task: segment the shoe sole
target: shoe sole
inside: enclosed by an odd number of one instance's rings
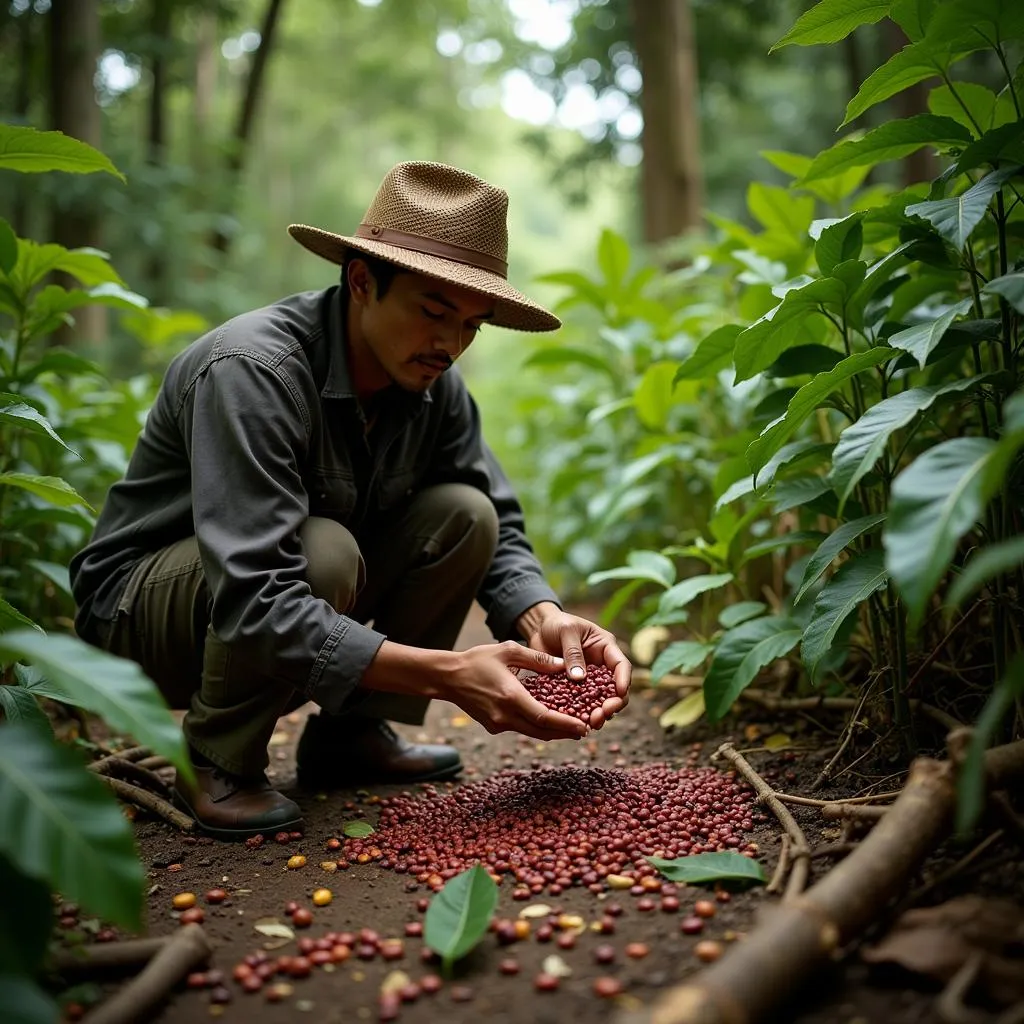
[[[191,817],[195,823],[196,830],[211,837],[225,841],[242,841],[257,835],[267,835],[282,831],[304,831],[304,821],[302,816],[289,821],[261,828],[233,829],[218,828],[206,825],[198,817],[190,806],[175,791],[172,795],[172,803],[175,807]]]
[[[328,785],[322,780],[311,780],[304,778],[301,770],[297,770],[297,782],[305,790],[315,792],[327,789],[338,789],[352,786],[372,784],[387,785],[409,785],[437,781],[444,781],[455,777],[464,771],[464,766],[460,761],[458,764],[415,776],[371,776],[367,777],[351,776],[336,780],[331,780]]]

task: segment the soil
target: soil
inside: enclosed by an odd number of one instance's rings
[[[268,917],[288,924],[283,905],[292,899],[314,910],[313,926],[295,934],[319,938],[327,932],[373,928],[385,937],[404,937],[405,923],[422,919],[415,902],[429,891],[407,892],[408,877],[367,864],[328,874],[318,864],[332,856],[324,844],[354,815],[343,807],[350,800],[371,823],[377,817],[367,792],[304,793],[295,786],[294,749],[311,705],[281,720],[271,745],[271,781],[301,805],[307,826],[303,838],[283,846],[269,840],[256,850],[183,835],[141,811],[135,822],[139,846],[148,874],[147,935],[165,935],[178,926],[170,898],[182,890],[198,893],[215,953],[211,965],[227,974],[246,954],[276,945],[272,955],[295,954],[295,941],[270,940],[253,931],[253,923]],[[401,1007],[401,1022],[425,1024],[443,1017],[452,1024],[486,1020],[510,1024],[610,1020],[620,1011],[648,1006],[662,990],[701,969],[692,951],[700,938],[739,943],[761,907],[776,900],[761,887],[733,892],[698,938],[680,934],[679,920],[708,889],[682,887],[680,913],[639,912],[628,892],[599,897],[582,888],[536,899],[593,921],[612,899],[626,907],[613,936],[584,931],[574,949],[566,951],[531,939],[503,947],[490,935],[460,964],[440,992]],[[700,743],[700,764],[707,764],[720,743],[730,739],[778,790],[810,796],[841,796],[899,788],[896,766],[858,764],[823,793],[810,791],[843,723],[839,717],[815,716],[825,732],[805,716],[772,716],[750,707],[713,729],[703,722],[680,733],[664,733],[656,718],[674,699],[664,691],[636,691],[627,710],[586,741],[541,745],[512,734],[491,737],[452,705],[434,703],[423,728],[398,727],[410,740],[453,743],[464,757],[467,782],[507,766],[527,767],[536,759],[558,765],[567,760],[601,766],[667,761],[678,763]],[[228,981],[234,999],[226,1006],[211,1005],[208,991],[180,988],[156,1018],[162,1024],[184,1024],[213,1017],[259,1024],[307,1019],[319,1022],[377,1021],[380,984],[396,969],[415,979],[437,970],[421,962],[422,939],[405,937],[405,958],[396,962],[350,960],[294,982],[292,996],[274,1005]],[[871,970],[853,955],[799,994],[772,1019],[797,1024],[853,1024],[938,1021],[935,985],[909,974]],[[979,862],[928,894],[929,904],[966,891],[1013,897],[1024,904],[1024,868],[1015,849],[997,844]],[[550,954],[557,953],[573,971],[554,993],[535,992],[532,980]],[[772,817],[752,833],[769,876],[778,858],[780,829]],[[836,832],[813,808],[792,807],[811,844],[836,841]],[[625,994],[609,1001],[593,995],[593,979],[607,974],[621,980]],[[915,887],[963,855],[965,848],[951,845],[939,851]],[[460,639],[460,647],[490,640],[479,615],[472,615]],[[526,904],[512,901],[509,884],[502,886],[497,915],[514,919]],[[619,953],[613,966],[597,966],[592,949],[610,941]],[[640,941],[651,947],[647,958],[629,961],[622,952],[627,943]],[[228,890],[229,898],[218,906],[205,905],[201,895],[215,886]],[[763,738],[780,733],[790,736],[791,746],[773,752],[764,748]],[[335,896],[327,907],[313,908],[310,894],[325,885]],[[498,961],[510,957],[520,961],[519,976],[499,975]],[[466,1002],[452,1001],[454,985],[470,986],[472,997]],[[289,871],[284,864],[295,853],[306,854],[307,866]],[[402,787],[374,786],[371,793],[382,797]],[[826,862],[815,860],[814,872],[827,870]]]

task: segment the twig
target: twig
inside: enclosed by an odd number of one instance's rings
[[[832,770],[852,739],[856,727],[857,721],[869,694],[870,690],[866,687],[859,701],[845,728],[843,737],[838,748],[811,785],[812,790],[818,789],[830,778]]]
[[[138,746],[112,754],[90,763],[89,768],[104,775],[109,764],[115,760],[135,762],[152,755],[152,751],[148,747]]]
[[[171,762],[166,758],[158,755],[142,758],[138,763],[140,766],[151,770],[163,769],[171,766]]]
[[[126,761],[115,757],[102,759],[89,765],[88,768],[95,773],[107,777],[117,777],[124,776],[127,780],[151,789],[163,797],[168,797],[170,789],[166,781],[145,767],[139,762]]]
[[[816,847],[808,854],[811,859],[835,856],[844,856],[853,852],[859,844],[855,842],[847,841],[826,844]]]
[[[195,823],[192,818],[177,810],[167,801],[153,793],[119,779],[103,775],[97,776],[122,799],[154,813],[163,818],[176,828],[189,833],[194,827]]]
[[[962,965],[948,982],[936,1001],[936,1011],[944,1024],[981,1024],[988,1019],[988,1015],[967,1007],[964,1002],[964,997],[974,982],[983,963],[984,953],[976,950],[969,955]]]
[[[1004,835],[1003,830],[999,828],[988,836],[950,867],[911,893],[900,907],[912,906],[920,902],[924,896],[956,875],[968,866]]]
[[[809,846],[800,827],[788,809],[777,798],[773,790],[742,756],[735,749],[732,744],[727,742],[721,745],[716,753],[725,757],[731,762],[756,791],[759,801],[770,808],[792,841],[791,855],[793,864],[783,899],[784,902],[792,901],[801,893],[806,885],[809,873],[809,863],[806,857],[800,857],[801,851],[809,850]]]
[[[901,791],[890,791],[868,796],[833,799],[829,800],[804,797],[776,792],[776,798],[785,803],[790,803],[803,806],[820,807],[835,805],[865,805],[884,800],[897,798]]]
[[[782,883],[790,862],[790,849],[791,841],[788,833],[783,833],[781,839],[781,846],[779,856],[773,876],[766,887],[765,891],[773,894],[778,892],[782,887]]]
[[[87,1024],[136,1024],[147,1017],[170,993],[179,982],[200,964],[208,960],[212,951],[208,938],[200,925],[190,924],[177,929],[174,936],[156,953],[141,973],[113,996],[90,1013],[86,1019]]]
[[[821,807],[821,815],[829,821],[847,821],[876,822],[890,810],[890,806],[862,805],[855,805],[831,803]]]
[[[172,939],[166,936],[107,943],[98,943],[55,952],[46,965],[55,973],[65,975],[79,972],[90,973],[99,970],[135,967],[150,960]]]

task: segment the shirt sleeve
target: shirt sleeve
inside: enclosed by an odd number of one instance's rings
[[[446,392],[440,398],[443,402],[442,421],[427,483],[460,482],[471,485],[489,496],[498,515],[499,533],[495,556],[476,596],[487,613],[487,625],[498,640],[518,638],[515,626],[516,619],[530,607],[542,601],[549,601],[562,606],[559,597],[545,580],[543,571],[526,536],[523,511],[511,485],[494,455],[483,439],[478,407],[457,372],[451,371],[445,375]]]
[[[300,468],[308,449],[311,426],[310,414],[294,384],[287,382],[275,365],[243,353],[214,358],[188,390],[179,416],[190,460],[195,531],[211,599],[211,627],[218,638],[230,647],[233,665],[303,692],[329,712],[338,710],[352,693],[385,639],[383,635],[336,611],[325,601],[313,596],[307,581],[307,563],[298,534],[310,511]]]

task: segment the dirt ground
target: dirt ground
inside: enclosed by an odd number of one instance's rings
[[[309,707],[282,720],[271,744],[272,782],[300,803],[307,823],[303,839],[282,846],[270,840],[258,849],[183,836],[162,822],[140,815],[136,824],[141,854],[149,875],[148,934],[164,935],[178,926],[170,898],[182,890],[198,893],[215,954],[211,966],[225,971],[233,998],[228,1005],[211,1005],[209,991],[181,989],[156,1018],[162,1024],[181,1024],[211,1017],[265,1024],[307,1018],[321,1022],[378,1020],[378,992],[385,977],[399,969],[415,980],[436,969],[421,962],[422,939],[405,937],[405,958],[396,962],[355,960],[315,970],[282,1003],[268,1004],[263,994],[247,995],[230,978],[231,969],[248,953],[273,946],[272,956],[296,953],[296,941],[269,940],[252,929],[255,922],[271,917],[288,924],[283,905],[292,899],[314,910],[314,925],[296,935],[317,938],[328,932],[373,928],[384,937],[404,937],[405,923],[422,919],[415,902],[429,891],[409,892],[410,878],[366,864],[328,875],[318,865],[330,856],[325,841],[340,835],[349,800],[372,822],[377,810],[353,790],[311,795],[295,788],[294,749]],[[664,989],[701,968],[692,951],[699,938],[681,935],[678,921],[707,890],[683,886],[680,913],[638,912],[629,893],[600,898],[584,889],[571,889],[558,898],[537,897],[592,922],[611,898],[626,907],[613,936],[582,933],[574,949],[565,951],[530,939],[503,948],[491,934],[457,967],[456,978],[438,993],[402,1006],[400,1020],[414,1024],[445,1018],[452,1024],[484,1020],[514,1024],[609,1020],[619,1011],[647,1006]],[[468,782],[504,767],[527,767],[537,759],[558,765],[566,760],[606,767],[666,760],[680,763],[694,742],[701,742],[701,765],[726,738],[745,751],[750,762],[780,790],[807,796],[835,735],[822,734],[805,718],[774,718],[752,708],[713,733],[704,724],[679,735],[665,735],[656,718],[672,699],[667,693],[636,692],[627,710],[589,740],[539,745],[514,735],[491,737],[452,705],[434,704],[423,729],[399,727],[412,739],[451,742],[462,752]],[[870,969],[854,955],[830,973],[825,972],[773,1020],[802,1024],[852,1024],[936,1022],[935,987],[911,975]],[[1000,895],[1024,895],[1024,868],[1012,849],[980,861],[927,896],[930,903],[957,894],[959,886]],[[776,899],[759,888],[737,893],[719,907],[700,938],[740,942],[761,906]],[[850,795],[899,787],[885,766],[869,772],[859,765],[825,795]],[[573,971],[554,993],[535,992],[533,982],[543,959],[556,952]],[[780,848],[778,824],[771,818],[752,834],[769,876]],[[793,808],[812,845],[835,840],[836,834],[813,808]],[[607,1002],[592,994],[593,980],[607,974],[622,980],[626,994]],[[490,639],[478,615],[470,617],[459,643],[463,647]],[[513,902],[509,884],[503,885],[497,915],[514,919],[525,904]],[[917,886],[962,855],[964,849],[950,848],[931,864]],[[608,941],[617,948],[617,962],[607,967],[594,963],[593,948]],[[766,752],[760,738],[780,731],[793,738],[789,749]],[[622,952],[627,943],[639,941],[651,947],[647,958],[629,961]],[[215,886],[228,890],[229,898],[218,906],[205,906],[201,895]],[[312,908],[311,893],[324,885],[335,895],[327,907]],[[512,978],[499,974],[498,962],[508,956],[520,961],[521,972]],[[284,864],[295,853],[306,854],[307,866],[289,871]],[[455,984],[471,988],[469,1001],[452,1000]],[[371,792],[383,797],[401,787],[376,786]],[[834,731],[842,725],[838,717],[821,723]]]

